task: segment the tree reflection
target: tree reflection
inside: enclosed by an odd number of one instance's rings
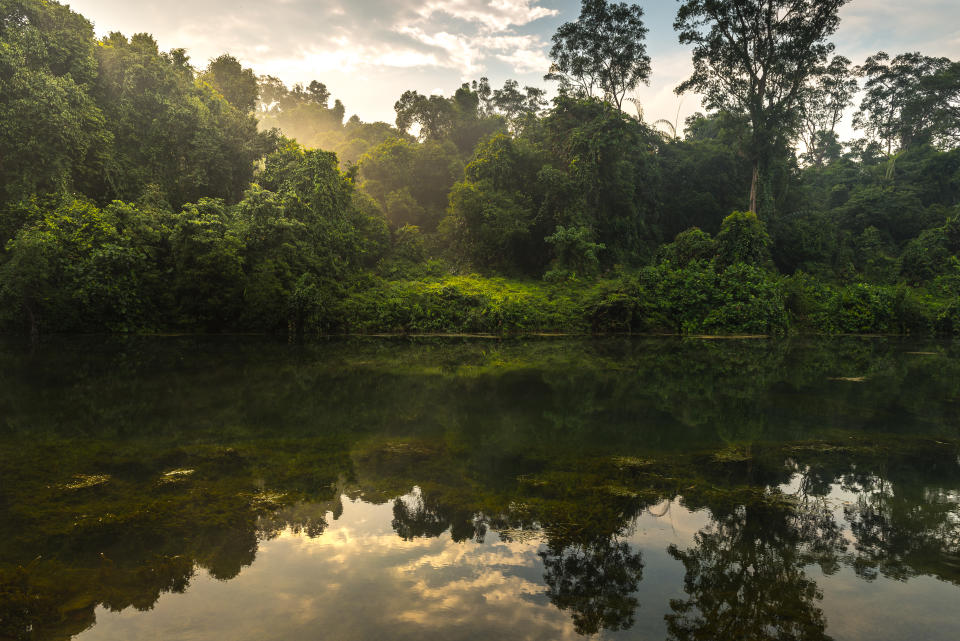
[[[665,616],[670,639],[685,641],[709,639],[748,639],[752,641],[779,640],[804,641],[827,640],[826,621],[818,603],[824,595],[803,570],[812,558],[804,552],[814,533],[825,534],[818,526],[805,523],[803,510],[796,513],[784,505],[761,503],[739,507],[727,514],[718,516],[709,526],[696,535],[694,546],[684,551],[672,545],[668,552],[683,564],[685,570],[684,589],[689,598],[670,600],[671,613]],[[840,544],[835,540],[832,546],[819,544],[814,547],[835,550]]]
[[[634,595],[642,579],[643,565],[641,553],[632,549],[628,543],[612,538],[600,538],[584,544],[549,544],[546,550],[539,553],[545,567],[544,580],[548,587],[547,594],[551,602],[559,609],[570,612],[576,631],[584,635],[594,634],[603,629],[614,631],[629,629],[634,623],[634,616],[639,604]]]
[[[929,574],[960,585],[960,491],[933,487],[913,486],[903,483],[894,484],[889,479],[873,476],[859,479],[857,499],[844,507],[844,513],[856,541],[853,567],[859,576],[871,581],[881,575],[901,581],[920,574]]]
[[[435,499],[425,498],[420,488],[415,488],[412,493],[394,500],[391,526],[398,535],[406,541],[411,541],[416,538],[437,537],[449,530],[452,538],[455,542],[474,540],[482,543],[487,530],[486,519],[481,515],[475,515],[471,510],[462,508],[458,509],[445,506]]]

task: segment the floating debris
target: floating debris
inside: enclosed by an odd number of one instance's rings
[[[181,482],[187,480],[188,477],[194,474],[195,470],[191,469],[177,469],[164,473],[162,477],[158,480],[158,484],[163,485]]]
[[[644,467],[653,464],[652,460],[626,456],[618,456],[611,459],[616,466],[621,469],[628,469]]]
[[[110,475],[74,475],[74,482],[63,485],[62,488],[66,490],[76,490],[94,487],[102,485],[108,482],[110,479]]]
[[[833,377],[828,380],[842,382],[863,383],[869,379],[866,377]]]
[[[387,442],[382,447],[380,451],[396,455],[417,455],[422,456],[432,454],[434,451],[423,445],[404,442]]]
[[[546,480],[530,474],[524,474],[517,476],[517,480],[521,483],[536,487],[543,487],[549,485],[549,482]]]

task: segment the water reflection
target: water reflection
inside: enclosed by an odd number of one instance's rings
[[[316,638],[317,625],[332,638],[480,638],[495,635],[550,639],[587,635],[689,639],[790,639],[895,638],[882,629],[836,630],[830,616],[849,595],[881,594],[885,582],[932,578],[909,604],[915,613],[938,599],[960,596],[960,432],[957,346],[947,343],[925,347],[939,355],[917,358],[912,345],[883,341],[714,344],[666,341],[505,344],[338,344],[300,347],[192,341],[160,345],[148,342],[29,356],[0,349],[0,426],[0,639],[194,638]],[[664,534],[663,519],[701,520],[695,531]],[[956,638],[960,625],[940,622],[925,638]]]
[[[549,599],[557,608],[570,612],[575,629],[579,634],[588,635],[603,630],[626,630],[632,627],[636,610],[639,604],[633,593],[637,590],[643,575],[642,553],[635,551],[625,542],[614,539],[598,539],[584,543],[571,543],[565,546],[552,542],[539,554],[544,566],[544,578]]]

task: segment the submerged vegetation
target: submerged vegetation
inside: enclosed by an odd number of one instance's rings
[[[0,1],[0,329],[14,332],[253,331],[286,333],[421,332],[920,333],[960,332],[960,151],[958,140],[959,63],[914,53],[875,55],[856,68],[829,45],[843,0],[804,4],[764,37],[749,26],[790,3],[737,2],[738,27],[710,2],[683,1],[676,21],[682,43],[695,44],[694,75],[680,88],[702,92],[709,110],[667,133],[628,113],[630,91],[651,74],[640,7],[585,0],[581,17],[558,30],[552,52],[558,93],[548,104],[546,91],[511,81],[496,89],[485,79],[465,84],[449,97],[407,91],[396,101],[397,124],[361,122],[318,81],[289,88],[272,76],[259,77],[226,54],[197,69],[182,48],[163,53],[149,34],[94,36],[90,22],[54,0]],[[855,121],[864,138],[840,142],[836,124],[863,88]],[[762,68],[766,85],[740,81]],[[601,32],[617,34],[618,46],[603,46]]]

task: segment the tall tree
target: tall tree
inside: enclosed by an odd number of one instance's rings
[[[753,171],[750,193],[750,209],[756,212],[759,185],[773,153],[783,138],[795,130],[798,118],[798,107],[806,82],[834,47],[825,40],[839,25],[839,9],[850,0],[682,0],[675,22],[681,44],[693,44],[693,75],[676,89],[678,93],[692,90],[703,94],[708,108],[746,114],[751,121],[752,137],[750,148]]]
[[[641,83],[647,82],[651,72],[650,59],[646,52],[645,37],[648,30],[642,21],[643,9],[637,5],[622,3],[611,4],[604,0],[583,0],[580,17],[577,21],[563,24],[554,35],[551,56],[554,62],[545,79],[559,81],[562,88],[593,97],[598,90],[605,99],[611,101],[621,110],[627,94]]]
[[[864,130],[869,137],[880,142],[888,156],[915,144],[936,143],[946,146],[960,138],[960,62],[952,62],[948,59],[924,56],[917,52],[900,54],[891,59],[886,52],[878,52],[856,70],[864,79],[865,94],[853,124]]]
[[[539,115],[542,110],[546,105],[545,91],[538,88],[526,86],[521,93],[519,89],[519,83],[515,80],[509,79],[505,81],[503,89],[493,90],[490,99],[490,106],[494,112],[502,114],[506,119],[513,131],[517,132],[521,130],[524,122]]]
[[[419,138],[424,141],[439,141],[447,139],[453,142],[464,156],[469,156],[482,138],[505,129],[504,120],[497,117],[489,117],[493,98],[488,83],[482,81],[478,84],[463,83],[450,98],[438,95],[425,96],[416,91],[410,90],[404,92],[394,107],[397,114],[396,123],[398,129],[405,134],[414,125],[419,126]]]
[[[425,96],[414,90],[409,90],[404,92],[395,104],[394,108],[397,114],[396,125],[400,131],[407,132],[415,123],[420,129],[419,134],[421,139],[432,140],[443,138],[452,127],[453,116],[451,103],[444,97],[437,95]]]
[[[829,64],[819,70],[804,90],[802,109],[803,122],[801,135],[806,147],[806,157],[813,165],[822,166],[831,149],[839,149],[835,131],[845,111],[852,103],[859,86],[858,82],[851,67],[851,61],[843,56],[835,56]]]

